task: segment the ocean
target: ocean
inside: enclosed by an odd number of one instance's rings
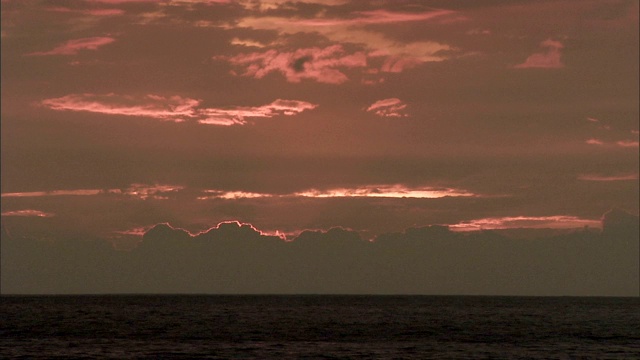
[[[255,295],[88,295],[80,296],[0,296],[0,358],[118,358],[301,359],[609,359],[640,358],[640,298],[521,297],[459,296],[377,296]]]

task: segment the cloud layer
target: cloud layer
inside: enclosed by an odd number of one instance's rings
[[[278,99],[269,104],[255,107],[207,108],[200,107],[201,100],[186,98],[179,96],[166,97],[150,94],[142,97],[126,96],[111,94],[102,95],[90,94],[72,94],[61,97],[42,100],[40,104],[53,110],[66,111],[81,111],[112,115],[145,117],[176,122],[183,122],[189,120],[194,120],[201,124],[226,126],[235,125],[244,125],[248,123],[247,118],[270,118],[276,116],[288,116],[295,115],[304,111],[314,109],[318,105],[303,101]]]

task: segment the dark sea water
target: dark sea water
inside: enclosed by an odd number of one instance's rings
[[[479,359],[486,358],[509,359],[607,359],[640,358],[640,298],[589,298],[433,296],[130,296],[4,296],[0,298],[0,358],[177,358],[316,359],[374,358],[381,359]]]

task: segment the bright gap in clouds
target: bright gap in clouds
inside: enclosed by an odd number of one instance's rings
[[[347,188],[337,188],[322,190],[314,189],[310,189],[298,192],[286,194],[277,194],[259,193],[239,191],[205,190],[208,195],[198,197],[199,200],[216,199],[238,199],[253,198],[276,197],[294,197],[317,198],[346,198],[361,197],[390,198],[418,198],[429,199],[447,197],[471,197],[479,195],[464,190],[449,188],[419,187],[413,188],[398,184],[393,185],[368,185],[359,187]]]

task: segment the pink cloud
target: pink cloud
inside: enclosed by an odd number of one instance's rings
[[[369,27],[371,25],[379,24],[389,25],[398,23],[422,21],[430,21],[436,18],[445,18],[450,15],[455,15],[455,11],[439,10],[415,13],[408,13],[392,12],[385,10],[353,13],[354,17],[346,18],[336,18],[326,17],[311,19],[307,19],[276,17],[248,17],[240,19],[234,27],[268,30],[274,30],[282,34],[293,34],[302,32],[319,34],[333,42],[343,44],[351,44],[364,48],[366,56],[362,59],[362,64],[369,58],[382,58],[381,71],[386,72],[400,72],[423,63],[443,61],[451,57],[451,52],[458,50],[448,45],[430,41],[403,42],[396,39],[391,39]],[[336,83],[336,78],[330,82]]]
[[[9,216],[30,217],[51,217],[56,216],[52,213],[49,213],[38,210],[28,209],[26,210],[20,210],[3,212],[2,211],[1,216]]]
[[[355,26],[359,26],[375,24],[383,24],[407,22],[423,21],[438,17],[454,14],[456,12],[449,10],[439,10],[424,12],[412,13],[394,12],[382,9],[377,10],[354,12],[358,16],[351,18],[328,18],[301,20],[296,21],[299,25],[316,27]]]
[[[514,68],[548,68],[546,69],[561,68],[565,66],[561,61],[561,50],[564,46],[561,42],[549,39],[547,39],[540,44],[541,48],[545,49],[543,52],[535,53],[530,56],[522,63],[514,66]]]
[[[194,120],[201,124],[225,126],[236,125],[243,125],[247,123],[246,118],[270,118],[276,116],[289,116],[298,114],[304,111],[314,109],[318,105],[303,101],[278,99],[269,104],[255,107],[236,107],[228,109],[218,108],[199,108],[200,100],[175,96],[167,97],[151,94],[141,97],[125,96],[113,94],[100,95],[90,94],[72,94],[57,98],[48,99],[41,101],[42,105],[54,110],[65,111],[82,111],[114,115],[147,117],[167,121],[182,122],[188,119]]]
[[[64,7],[51,7],[46,9],[49,11],[67,13],[77,13],[86,15],[99,16],[110,16],[121,15],[125,13],[124,10],[118,9],[86,9],[82,10],[72,9]]]
[[[88,37],[90,38],[85,38],[70,40],[58,46],[51,50],[43,52],[37,52],[26,54],[33,56],[60,55],[75,55],[78,51],[83,50],[96,50],[100,47],[111,43],[115,41],[115,39],[110,37]]]
[[[347,76],[337,68],[367,67],[366,55],[362,52],[346,55],[341,45],[334,45],[324,48],[311,48],[299,49],[291,52],[272,50],[237,55],[232,57],[223,58],[233,65],[245,68],[241,75],[260,79],[272,72],[279,72],[290,82],[299,82],[303,79],[312,79],[322,83],[340,84],[348,80]]]
[[[578,180],[589,181],[601,181],[601,182],[620,181],[638,180],[640,176],[636,173],[634,174],[614,175],[610,176],[606,176],[594,174],[586,174],[578,176]]]
[[[622,141],[617,141],[616,144],[617,145],[621,147],[639,147],[640,143],[639,141],[629,140],[620,140]]]
[[[603,141],[598,139],[592,138],[585,141],[585,142],[590,145],[603,145],[604,143]]]
[[[374,103],[365,110],[368,112],[374,112],[376,115],[384,117],[404,117],[408,116],[404,111],[407,106],[408,105],[397,98],[389,98],[387,99],[379,100]]]
[[[581,228],[586,226],[598,228],[602,225],[600,220],[584,219],[574,216],[557,215],[553,216],[522,216],[506,217],[484,218],[471,220],[449,225],[449,228],[453,231],[469,231],[499,229],[522,228],[545,228],[562,229]]]
[[[147,95],[140,99],[129,96],[121,96],[114,94],[99,95],[91,94],[72,94],[61,97],[43,100],[41,104],[54,110],[79,111],[116,115],[149,117],[177,122],[184,121],[185,118],[191,118],[195,116],[195,112],[194,107],[198,105],[201,101],[188,98],[183,98],[179,96],[165,97],[154,95]]]
[[[276,116],[290,116],[298,114],[306,110],[310,110],[316,108],[318,104],[313,104],[305,101],[277,99],[271,103],[262,106],[254,107],[238,107],[230,109],[226,109],[208,108],[200,110],[200,114],[204,117],[197,121],[202,124],[215,125],[231,125],[238,124],[242,125],[247,123],[245,118],[270,118]]]

